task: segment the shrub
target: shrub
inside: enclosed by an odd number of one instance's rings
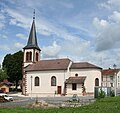
[[[113,97],[115,96],[115,94],[113,90],[110,92],[110,96]]]
[[[98,94],[98,98],[103,98],[107,95],[105,93],[101,88]]]

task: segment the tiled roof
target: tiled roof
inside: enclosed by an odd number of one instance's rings
[[[79,63],[73,63],[71,67],[71,69],[86,69],[90,68],[91,70],[91,68],[102,69],[102,68],[95,65],[91,64],[87,62],[81,62]]]
[[[44,71],[48,70],[46,71],[51,70],[66,70],[67,69],[70,62],[70,59],[66,58],[67,59],[60,59],[46,60],[39,60],[41,61],[34,63],[36,64],[29,65],[28,68],[27,66],[25,70],[28,71]]]
[[[40,60],[40,61],[35,63],[28,66],[27,66],[25,70],[28,71],[44,71],[48,70],[46,71],[51,70],[67,70],[68,67],[71,60],[67,58],[63,59],[58,59],[44,60]],[[72,64],[70,68],[71,69],[90,69],[88,68],[93,69],[102,69],[102,68],[86,62],[77,63],[73,63],[72,61]]]
[[[117,74],[119,71],[119,69],[104,69],[106,70],[102,70],[102,74],[103,76],[106,75],[115,75],[115,71]]]
[[[81,77],[69,77],[66,81],[65,83],[70,84],[75,83],[79,84],[83,84],[86,78],[85,76]]]

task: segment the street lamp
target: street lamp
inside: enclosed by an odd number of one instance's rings
[[[114,69],[114,77],[115,75],[114,85],[115,97],[117,95],[116,91],[117,85],[116,87],[117,83],[117,80],[116,75],[117,77],[116,68],[117,67],[116,64],[113,65]]]
[[[32,98],[32,79],[33,77],[31,75],[31,100]]]

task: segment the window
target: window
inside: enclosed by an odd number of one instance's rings
[[[36,61],[38,61],[38,53],[36,51]]]
[[[39,86],[39,77],[35,77],[35,86]]]
[[[32,61],[32,52],[28,53],[30,54],[29,57],[29,61]]]
[[[51,78],[51,86],[56,86],[56,78],[57,77],[53,76]]]
[[[72,90],[77,90],[77,85],[78,84],[74,83],[72,85]]]
[[[111,84],[111,87],[113,87],[113,83],[109,83]]]
[[[99,86],[99,79],[97,77],[95,80],[95,86]]]
[[[120,82],[120,77],[118,75],[118,82]]]
[[[29,52],[27,52],[26,55],[26,61],[28,61]]]
[[[110,76],[110,80],[113,81],[113,76]]]
[[[29,61],[27,62],[32,61],[32,52],[27,52],[26,55],[26,61]]]
[[[76,72],[75,76],[78,77],[78,74]]]

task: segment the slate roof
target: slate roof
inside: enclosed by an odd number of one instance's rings
[[[103,76],[110,75],[115,75],[115,72],[118,73],[120,69],[104,69],[106,70],[102,70],[102,74]]]
[[[28,49],[35,48],[41,51],[37,43],[36,31],[35,24],[35,20],[33,20],[32,27],[31,28],[29,37],[27,45],[22,49]]]
[[[69,77],[68,80],[67,78],[65,83],[70,84],[75,83],[79,84],[83,84],[86,78],[86,76],[82,76],[84,77]]]
[[[81,62],[79,63],[72,63],[71,69],[90,69],[88,68],[92,69],[90,68],[97,69],[102,69],[102,68],[95,65],[91,64],[87,62]]]
[[[59,59],[45,60],[40,60],[40,61],[30,65],[24,69],[27,71],[41,71],[56,70],[67,70],[68,66],[70,62],[70,59],[66,58],[67,59]]]

